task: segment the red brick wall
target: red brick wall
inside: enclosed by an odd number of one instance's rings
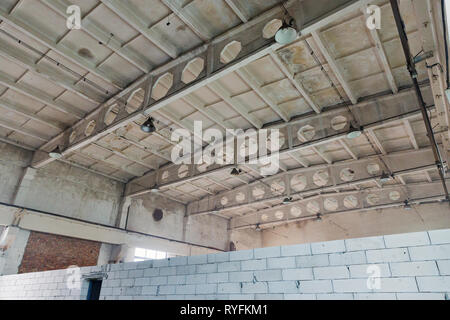
[[[101,243],[73,238],[37,232],[31,232],[25,250],[21,265],[19,268],[19,273],[24,273],[63,269],[73,265],[81,267],[86,266],[92,266],[97,264]]]

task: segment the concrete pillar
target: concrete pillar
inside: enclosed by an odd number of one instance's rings
[[[119,208],[117,217],[116,222],[116,227],[118,227],[124,229],[126,226],[128,215],[128,211],[131,204],[131,197],[123,197]]]
[[[110,263],[112,255],[112,253],[113,245],[104,243],[102,243],[100,249],[97,264],[98,266],[102,266]]]
[[[7,226],[3,231],[0,236],[0,275],[17,274],[20,266],[22,262],[23,255],[29,238],[30,232],[19,228],[14,226]]]
[[[134,254],[135,248],[125,244],[121,244],[123,245],[114,245],[112,246],[110,262],[112,263],[116,263],[133,262],[134,260]]]
[[[29,167],[24,170],[24,173],[17,187],[13,200],[13,204],[20,206],[25,206],[28,192],[31,187],[31,184],[36,174],[37,170],[33,168]]]

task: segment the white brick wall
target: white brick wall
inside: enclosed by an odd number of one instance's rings
[[[109,276],[102,283],[101,300],[139,300],[189,299],[196,300],[210,299],[233,300],[273,299],[300,300],[323,300],[327,299],[342,300],[353,299],[358,300],[395,299],[403,300],[426,299],[448,300],[450,292],[450,229],[427,232],[343,240],[241,251],[132,263],[82,268],[81,274],[103,271]],[[85,299],[87,295],[87,281],[80,280],[81,289],[68,289],[66,270],[53,271],[0,277],[0,299]],[[380,288],[368,286],[368,276],[379,279]],[[373,275],[374,265],[380,273]]]

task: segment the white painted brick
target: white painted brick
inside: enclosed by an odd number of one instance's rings
[[[193,275],[186,275],[186,284],[206,284],[206,274],[195,274]]]
[[[206,264],[207,262],[207,256],[205,255],[197,255],[195,256],[189,256],[187,262],[188,260],[188,264]]]
[[[379,277],[390,277],[391,275],[390,269],[388,264],[367,264],[363,265],[353,265],[349,266],[350,273],[350,277],[353,278],[363,278],[367,279],[372,273],[372,270],[369,274],[368,272],[368,268],[370,267],[377,266],[379,269]]]
[[[284,257],[280,258],[268,258],[267,261],[267,265],[268,269],[287,268],[295,268],[296,266],[296,262],[295,257]]]
[[[354,299],[353,294],[348,293],[338,294],[333,294],[329,293],[331,294],[316,294],[317,300],[352,300]]]
[[[263,270],[267,268],[267,260],[265,259],[257,259],[259,260],[254,260],[242,261],[241,264],[241,270],[245,271],[256,270]]]
[[[129,273],[129,277],[132,278],[136,278],[143,277],[144,273],[144,270],[140,269],[136,269],[134,270],[130,270]]]
[[[299,268],[304,268],[320,266],[328,266],[329,264],[329,257],[328,253],[323,255],[305,256],[300,256],[296,257],[296,266]]]
[[[227,272],[240,271],[241,266],[241,262],[237,261],[233,261],[235,262],[227,262],[219,263],[218,266],[218,272]]]
[[[199,273],[213,273],[218,271],[218,267],[217,264],[199,264],[198,266],[197,264],[196,272]]]
[[[240,283],[219,283],[218,286],[218,293],[241,293],[241,287]],[[231,297],[230,298],[231,300]]]
[[[133,285],[138,286],[145,286],[150,285],[150,278],[136,278],[135,280],[135,284]]]
[[[281,247],[281,256],[296,256],[307,255],[311,255],[311,245],[309,244],[298,244],[300,245],[286,246]]]
[[[212,294],[217,293],[218,285],[216,284],[199,284],[197,285],[196,286],[196,294]]]
[[[430,276],[426,277],[416,277],[419,288],[419,291],[424,292],[450,292],[450,276]]]
[[[278,281],[282,280],[282,271],[279,269],[275,269],[273,270],[268,270],[258,271],[254,271],[254,276],[256,279],[256,281]]]
[[[202,295],[198,294],[200,295],[194,294],[196,295],[185,295],[185,300],[205,300],[205,295]]]
[[[315,294],[284,294],[284,299],[287,300],[316,300],[316,298]]]
[[[229,281],[232,282],[251,282],[254,280],[254,276],[253,272],[249,271],[245,271],[241,272],[230,272],[229,275]]]
[[[450,260],[439,260],[438,262],[437,260],[438,268],[441,276],[442,275],[450,275]]]
[[[207,283],[221,283],[228,282],[229,280],[229,273],[212,273],[207,275]]]
[[[172,284],[181,285],[186,284],[186,276],[184,275],[179,275],[175,276],[168,276],[168,284]]]
[[[382,236],[378,236],[378,237],[356,238],[358,239],[346,239],[345,242],[347,251],[359,251],[373,249],[380,249],[385,248],[384,240]]]
[[[345,266],[338,266],[336,267],[314,267],[313,270],[314,277],[316,280],[337,279],[344,279],[349,278],[349,271],[347,267]]]
[[[444,229],[440,230],[436,230],[430,231],[428,233],[432,244],[445,244],[450,243],[450,229]]]
[[[308,280],[304,281],[300,281],[299,290],[300,293],[332,293],[333,291],[332,284],[331,280]]]
[[[149,277],[158,276],[159,274],[159,268],[148,268],[150,269],[145,269],[144,272],[144,277]]]
[[[397,299],[400,300],[445,300],[445,293],[397,293]]]
[[[176,287],[176,293],[177,295],[182,294],[186,295],[195,294],[196,286],[197,285],[179,285],[177,286]]]
[[[283,294],[255,294],[255,300],[283,300]]]
[[[336,240],[334,241],[320,242],[316,243],[312,243],[311,246],[312,254],[316,255],[317,254],[334,253],[341,252],[345,252],[346,250],[344,240]]]
[[[384,236],[385,242],[387,248],[396,248],[403,247],[416,246],[429,245],[430,243],[427,232],[418,232],[414,233],[401,234],[387,235]]]
[[[418,247],[410,247],[409,250],[411,257],[411,261],[432,260],[439,260],[450,259],[450,244],[445,244],[443,245],[437,245]]]
[[[134,284],[135,279],[121,279],[121,284],[122,288],[124,286],[133,286]]]
[[[229,296],[229,300],[253,300],[255,299],[255,295],[253,294],[230,294]]]
[[[185,265],[181,266],[177,266],[176,269],[177,275],[181,275],[194,274],[196,270],[196,265]]]
[[[142,295],[156,295],[157,291],[157,286],[144,286],[142,289]]]
[[[183,257],[176,257],[167,259],[169,260],[169,266],[177,266],[186,265],[187,263],[187,257],[185,256],[181,256]]]
[[[370,289],[367,284],[367,279],[359,279],[333,280],[333,286],[335,292],[349,292],[347,293],[354,292],[418,292],[417,287],[414,276],[407,278],[380,278],[380,289]]]
[[[159,277],[154,277],[150,278],[150,285],[163,285],[167,284],[167,276],[157,276]]]
[[[153,267],[157,268],[161,267],[165,267],[169,266],[169,259],[161,259],[157,260],[153,260]]]
[[[260,248],[254,249],[254,255],[255,259],[267,258],[276,257],[280,257],[281,255],[281,248],[279,247],[267,247],[265,248]]]
[[[239,251],[234,251],[229,253],[229,259],[230,261],[234,261],[249,260],[254,258],[254,251],[252,250],[243,250]]]
[[[246,283],[242,283],[242,293],[268,293],[268,283],[262,282],[250,283],[252,282],[244,282]],[[269,284],[271,283],[270,281]]]
[[[396,300],[396,298],[397,298],[395,293],[354,293],[354,299],[357,300]]]
[[[299,285],[300,284],[295,281],[274,281],[272,282],[268,282],[269,290],[270,293],[299,293]]]
[[[212,263],[225,262],[229,261],[229,252],[220,252],[222,253],[210,254],[207,255],[208,263]]]
[[[422,262],[411,262],[391,263],[390,266],[392,276],[426,276],[439,275],[439,273],[435,261],[424,261]]]
[[[355,252],[337,253],[331,254],[329,255],[329,259],[330,265],[345,265],[362,264],[367,263],[367,260],[366,255],[364,251],[359,251]]]
[[[367,258],[367,262],[370,263],[397,262],[410,261],[409,256],[408,249],[404,248],[395,248],[393,249],[388,249],[370,250],[366,251]]]
[[[209,294],[205,296],[205,300],[222,300],[222,301],[226,300],[230,300],[228,294]]]
[[[163,268],[159,268],[159,275],[164,276],[171,276],[176,275],[176,267],[161,267]]]
[[[313,275],[312,268],[300,268],[296,269],[286,269],[282,270],[282,279],[285,280],[313,280]]]

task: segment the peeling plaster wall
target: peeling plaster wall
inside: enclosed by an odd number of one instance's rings
[[[48,165],[35,171],[30,178],[24,176],[24,182],[18,192],[15,204],[17,205],[67,216],[104,224],[114,225],[118,211],[118,209],[124,187],[122,183],[118,182],[60,162],[56,161]]]
[[[309,220],[293,223],[289,225],[266,229],[262,233],[262,245],[265,247],[269,246],[299,244],[320,241],[325,241],[364,237],[432,230],[446,228],[450,228],[450,207],[448,203],[440,204],[426,204],[419,206],[414,206],[412,210],[407,210],[395,208],[372,211],[346,213],[324,216],[321,221],[313,220]]]
[[[186,207],[175,202],[159,196],[150,194],[139,198],[132,200],[128,213],[128,218],[126,224],[128,230],[136,231],[188,242],[194,243],[221,249],[227,248],[228,244],[228,221],[219,217],[212,216],[194,217],[185,217]],[[163,218],[160,222],[153,219],[153,213],[156,208],[162,209],[164,214]],[[196,254],[196,249],[192,247],[191,254]],[[155,248],[157,250],[164,250],[164,248]]]
[[[15,192],[23,174],[24,169],[29,165],[32,156],[32,152],[0,142],[0,202],[11,203],[13,202]]]

